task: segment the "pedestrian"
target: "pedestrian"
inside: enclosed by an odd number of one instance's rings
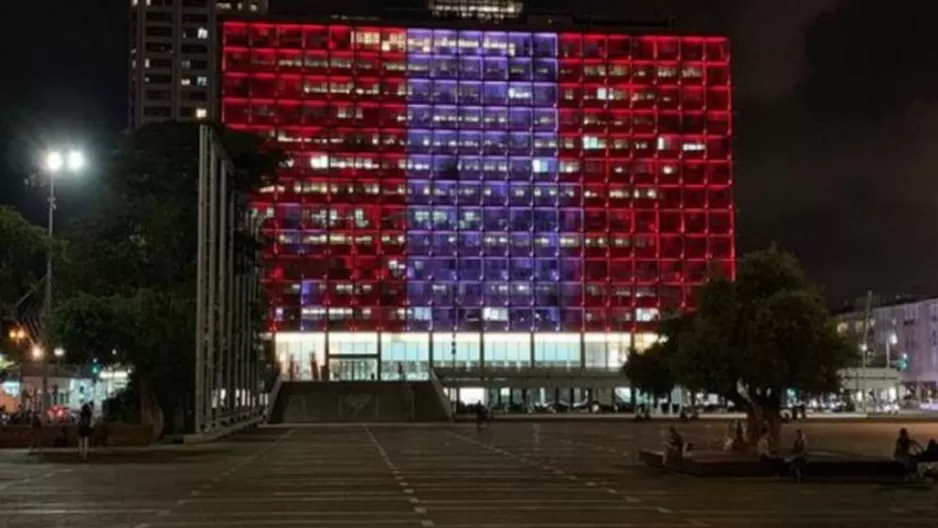
[[[93,431],[92,424],[92,412],[90,404],[87,403],[82,406],[79,417],[78,424],[78,444],[79,454],[82,459],[87,459],[88,454],[89,442],[90,437]]]
[[[805,468],[807,464],[807,441],[803,429],[797,429],[796,434],[796,438],[792,450],[792,454],[789,463],[789,467],[797,482],[801,482]]]
[[[29,453],[36,452],[41,453],[42,443],[42,433],[43,425],[42,414],[38,411],[32,411],[30,420],[31,430],[31,443],[29,449]]]

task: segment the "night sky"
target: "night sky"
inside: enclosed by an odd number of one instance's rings
[[[528,0],[528,5],[575,6],[578,12],[629,18],[673,14],[682,28],[729,34],[733,42],[735,87],[738,226],[740,251],[762,247],[774,241],[797,254],[812,277],[823,284],[832,303],[858,296],[870,288],[882,294],[938,294],[938,39],[933,37],[938,3],[932,0],[649,0]],[[43,145],[75,140],[95,156],[104,157],[126,125],[128,0],[8,0],[0,2],[0,203],[13,203],[32,219],[43,219],[42,194],[21,184]],[[95,199],[92,171],[62,189],[64,221]],[[301,11],[304,4],[322,6],[323,0],[270,0],[274,11]],[[376,4],[380,0],[343,0],[329,5]],[[421,0],[385,0],[384,4],[422,5]]]

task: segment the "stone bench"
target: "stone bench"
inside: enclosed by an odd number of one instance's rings
[[[683,459],[664,462],[664,452],[660,450],[641,450],[639,456],[640,461],[650,466],[699,477],[772,477],[772,470],[751,455],[720,451],[701,451],[686,453]],[[809,452],[807,465],[803,473],[805,478],[840,479],[861,479],[896,478],[901,477],[906,473],[902,465],[891,459],[878,457],[870,457],[824,452]]]

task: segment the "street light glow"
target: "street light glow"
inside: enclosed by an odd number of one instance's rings
[[[56,358],[60,358],[64,356],[65,352],[63,348],[59,347],[58,347],[54,349],[54,355]]]
[[[72,150],[68,152],[67,161],[67,166],[70,171],[78,171],[82,169],[85,162],[84,157],[81,151],[76,150]]]
[[[43,351],[41,347],[37,345],[32,347],[32,357],[37,360],[42,358],[43,356]]]
[[[83,152],[76,149],[66,151],[52,150],[47,152],[45,158],[45,169],[50,173],[58,173],[64,169],[71,172],[77,172],[84,168],[85,162],[85,158]]]
[[[46,156],[45,163],[48,170],[53,173],[58,172],[62,168],[65,163],[65,161],[61,153],[54,151],[50,151]]]

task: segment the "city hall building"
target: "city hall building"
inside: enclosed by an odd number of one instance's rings
[[[413,25],[384,20],[322,20],[306,22],[243,18],[221,24],[221,117],[230,127],[267,136],[289,154],[278,181],[253,198],[253,208],[270,243],[265,252],[265,285],[269,300],[269,325],[282,366],[292,379],[372,380],[428,378],[432,370],[504,371],[618,371],[632,348],[641,351],[655,341],[655,323],[665,311],[693,309],[696,291],[709,275],[735,273],[731,84],[728,41],[721,37],[631,32],[628,28],[527,23],[429,19]]]

